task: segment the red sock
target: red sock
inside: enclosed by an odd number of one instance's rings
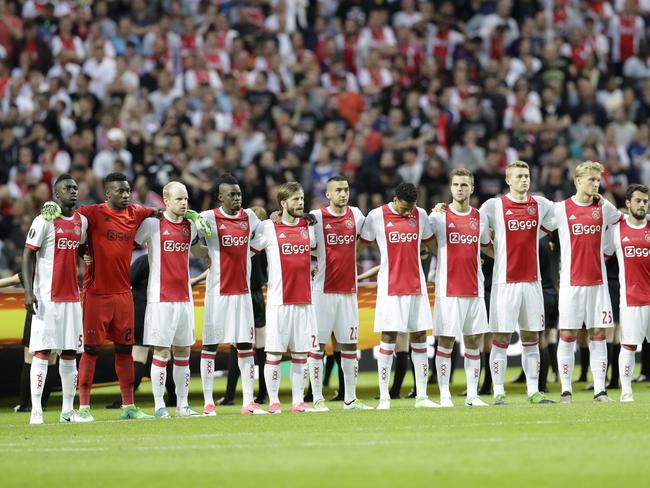
[[[81,357],[78,371],[79,395],[80,405],[90,405],[90,395],[95,372],[97,357],[96,355],[92,355],[84,352]]]
[[[115,370],[118,377],[122,401],[122,405],[134,405],[134,367],[131,353],[123,353],[115,352]]]

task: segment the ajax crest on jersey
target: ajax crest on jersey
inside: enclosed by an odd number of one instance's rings
[[[183,229],[183,235],[186,237],[190,235],[190,228],[186,226],[184,226]]]
[[[527,208],[527,210],[528,214],[532,216],[532,215],[536,215],[537,211],[536,207],[532,205],[529,205]]]
[[[307,239],[309,236],[308,231],[305,229],[301,229],[300,232],[300,234],[303,239]]]
[[[650,232],[646,232],[644,236],[644,238],[646,242],[650,242]]]
[[[600,212],[600,210],[596,209],[592,211],[592,218],[595,220],[599,220],[601,215]]]
[[[415,219],[413,218],[409,218],[408,223],[408,225],[412,227],[416,227],[417,223]]]
[[[475,230],[478,228],[478,223],[476,219],[470,219],[469,224],[470,227]]]
[[[239,225],[242,230],[247,230],[248,228],[248,223],[245,221],[241,221]]]
[[[81,233],[81,228],[79,226],[75,225],[73,230],[76,235],[80,235]]]
[[[354,226],[354,222],[353,224],[352,220],[349,219],[345,221],[345,225],[347,229],[352,229]]]

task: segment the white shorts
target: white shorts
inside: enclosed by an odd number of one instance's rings
[[[621,344],[634,345],[641,346],[646,337],[650,342],[650,306],[626,306],[620,305],[620,312],[621,336]]]
[[[232,344],[241,343],[255,343],[255,332],[252,299],[250,294],[238,294],[236,295],[206,295],[204,305],[203,344],[212,345],[228,343]]]
[[[166,347],[177,346],[184,347],[193,345],[195,341],[194,332],[194,314],[192,302],[160,302],[156,303],[148,303],[146,307],[145,316],[143,342],[144,345]]]
[[[544,330],[544,306],[541,282],[534,281],[532,282],[525,282],[493,284],[491,292],[490,303],[489,331],[493,333],[513,333],[519,324],[519,330],[537,332]]]
[[[356,344],[358,340],[358,329],[359,323],[357,293],[349,294],[313,292],[313,304],[316,316],[318,332],[318,341],[322,344],[327,344],[333,332],[337,342],[343,344]]]
[[[586,286],[562,286],[559,292],[559,312],[558,329],[581,329],[584,323],[587,329],[598,328],[608,328],[614,326],[612,307],[607,284],[602,285]]]
[[[483,297],[440,297],[436,296],[433,315],[434,327],[434,336],[457,337],[460,335],[471,335],[482,334],[488,332],[488,325],[485,301]]]
[[[29,351],[33,353],[40,351],[49,350],[57,352],[72,350],[79,352],[83,352],[83,322],[81,306],[79,302],[51,302],[39,299],[36,312],[32,319]]]
[[[316,319],[313,305],[266,305],[266,341],[265,350],[269,352],[285,352],[289,349],[295,353],[304,353],[314,349],[318,349],[318,343]]]
[[[429,330],[433,328],[433,321],[430,303],[427,295],[378,296],[376,304],[374,326],[374,332],[417,332]]]

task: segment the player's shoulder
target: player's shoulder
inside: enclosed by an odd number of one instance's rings
[[[348,207],[353,214],[358,217],[364,217],[364,215],[363,213],[358,207],[349,205]]]
[[[378,216],[383,214],[384,208],[384,204],[380,206],[375,208],[371,210],[368,213],[366,218],[369,219],[374,218]]]
[[[555,203],[544,196],[540,195],[531,195],[533,200],[539,205],[542,206],[552,207]]]
[[[200,216],[206,219],[210,218],[215,215],[213,210],[206,210],[201,212],[200,211]]]

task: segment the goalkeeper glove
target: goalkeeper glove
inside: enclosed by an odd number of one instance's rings
[[[210,226],[206,219],[202,217],[199,213],[193,210],[188,210],[185,215],[185,219],[192,221],[195,225],[198,231],[207,237],[211,237],[211,231]]]
[[[50,222],[55,220],[61,216],[62,212],[61,208],[55,201],[49,201],[44,203],[42,207],[41,214],[46,221]]]

